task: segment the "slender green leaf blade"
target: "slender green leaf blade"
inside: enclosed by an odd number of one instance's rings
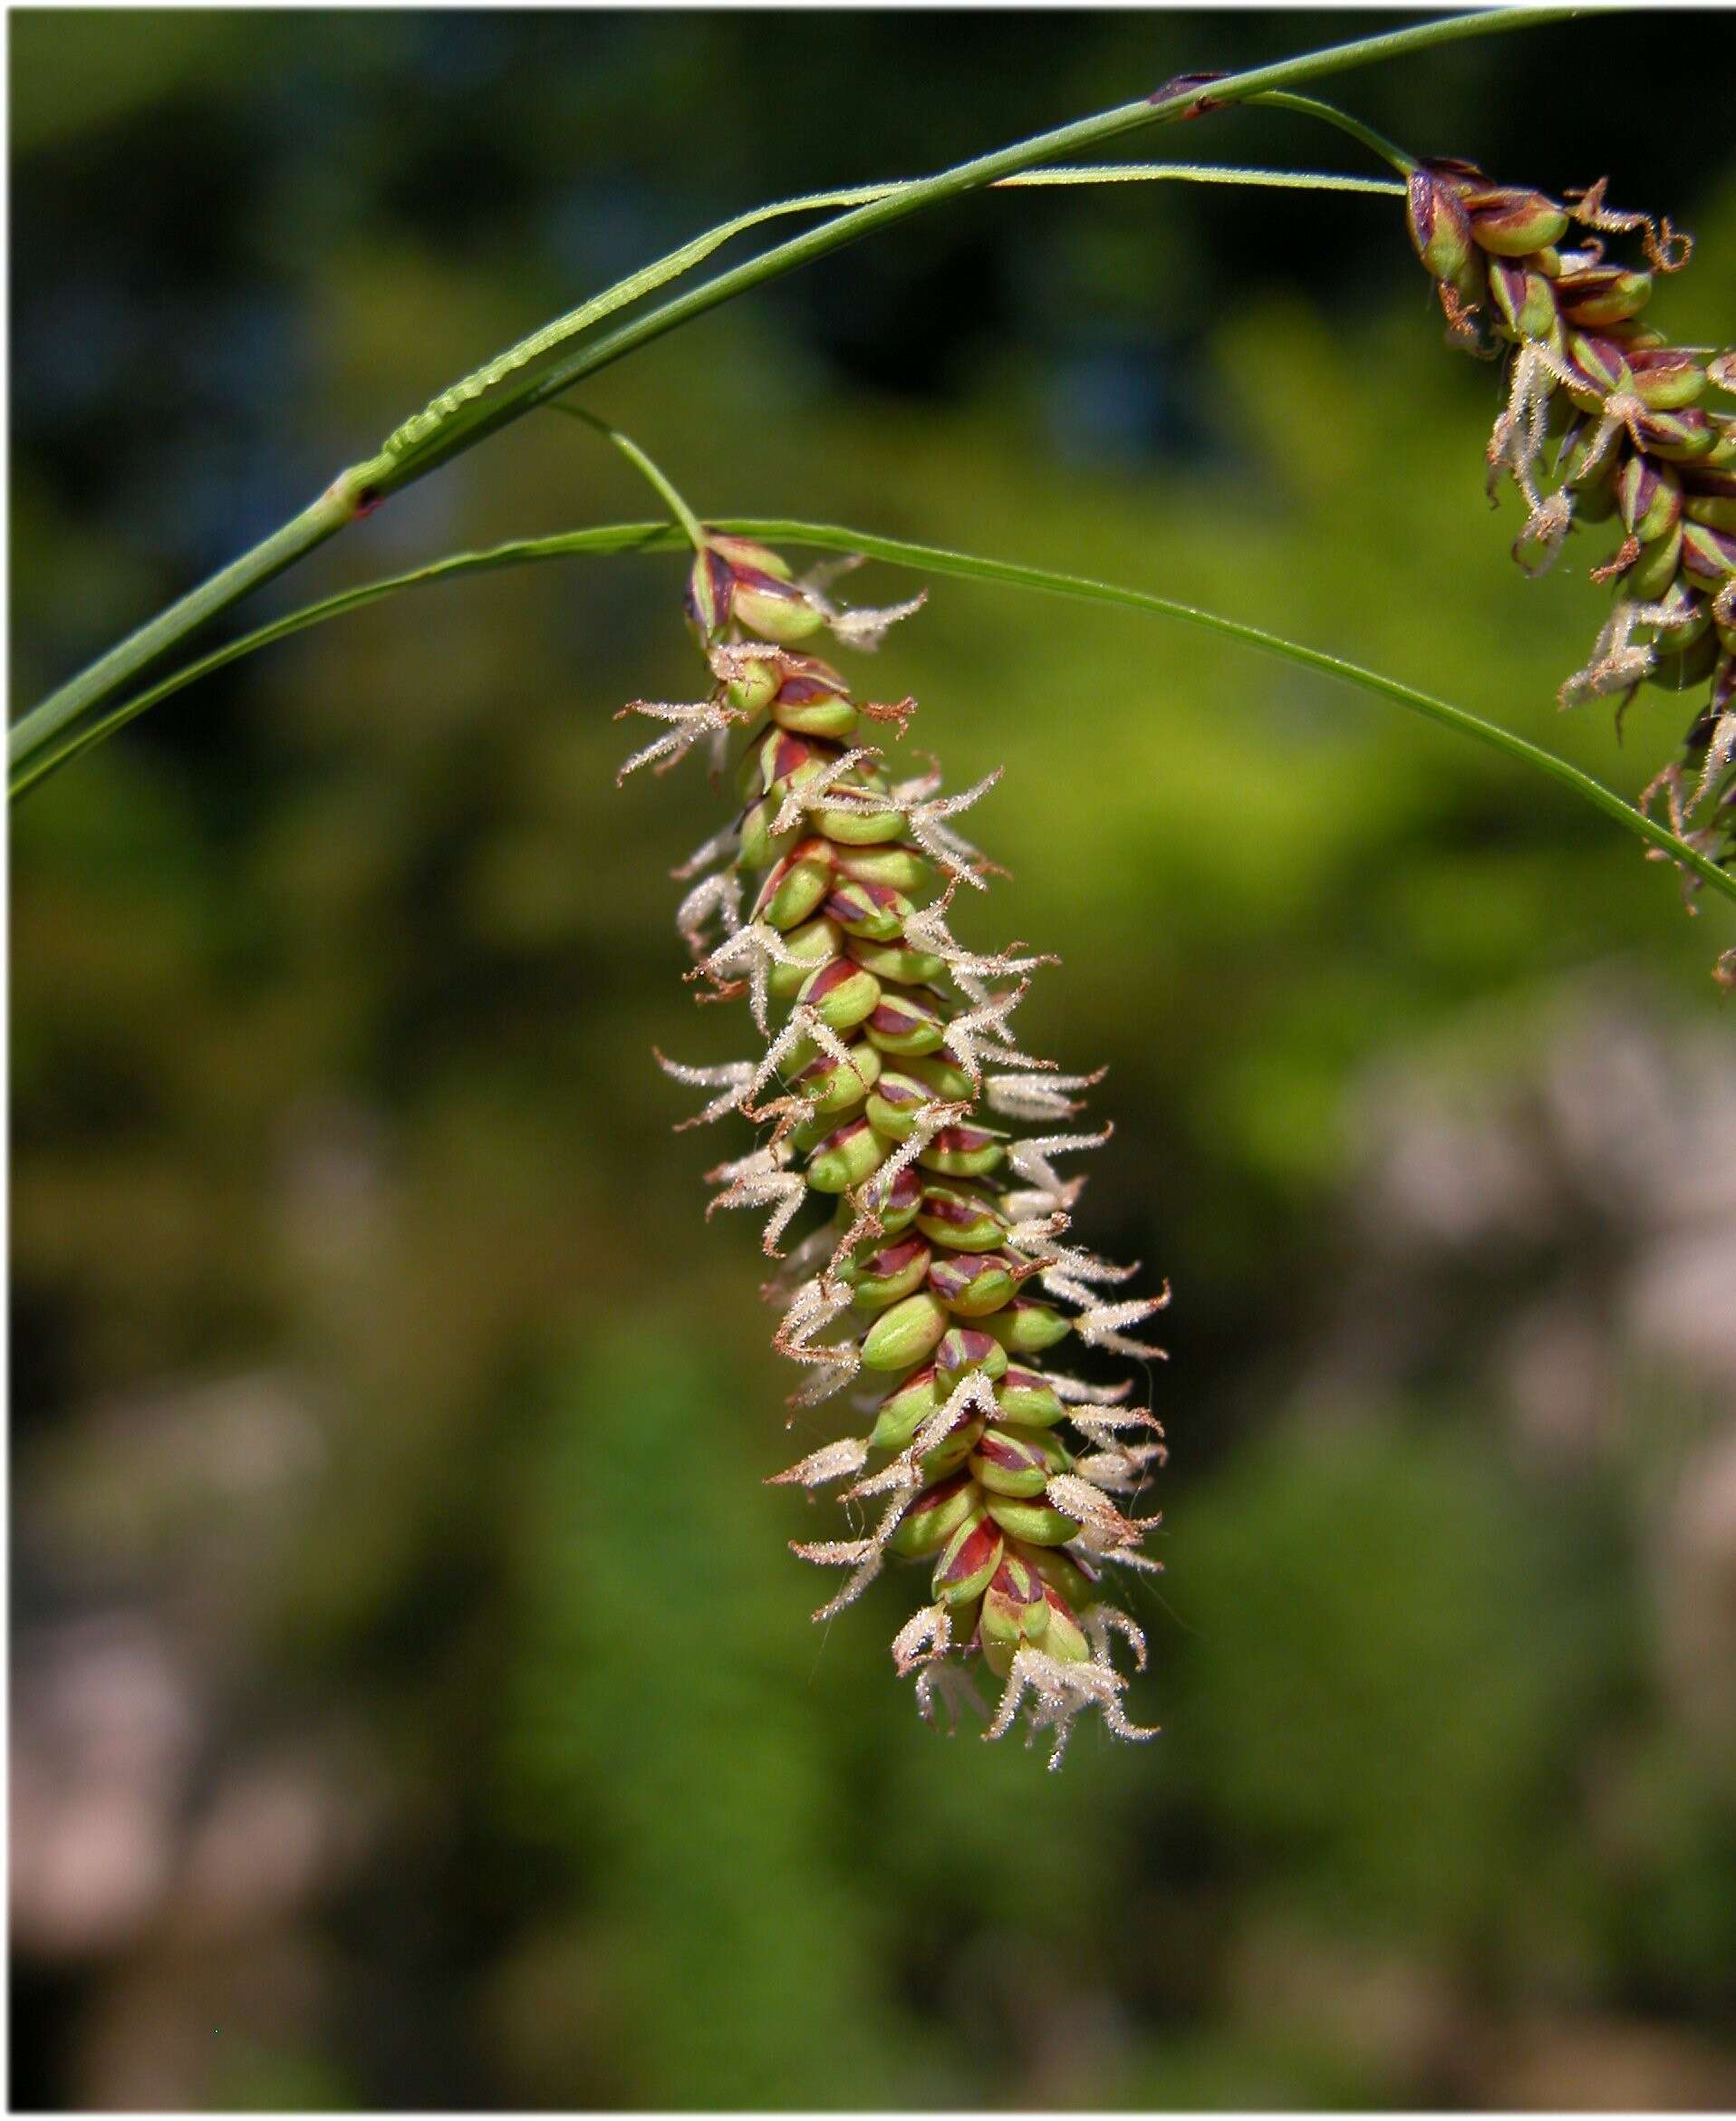
[[[791,519],[729,518],[711,527],[769,543],[851,554],[917,571],[1070,598],[1142,612],[1190,625],[1383,698],[1538,771],[1600,810],[1723,896],[1736,902],[1736,878],[1579,768],[1461,707],[1333,654],[1292,641],[1268,630],[1146,591],[1026,564],[829,525]],[[13,748],[12,793],[15,798],[50,772],[201,676],[277,641],[398,593],[487,571],[581,555],[686,549],[686,534],[673,523],[637,522],[506,543],[483,551],[452,555],[415,570],[364,584],[302,609],[227,645],[74,729],[57,732],[37,746]]]

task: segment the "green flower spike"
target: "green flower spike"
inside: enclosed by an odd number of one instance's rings
[[[690,1124],[738,1114],[761,1127],[759,1144],[710,1173],[720,1206],[767,1211],[766,1252],[796,1237],[774,1295],[785,1308],[775,1345],[807,1373],[791,1403],[808,1408],[866,1384],[865,1429],[823,1444],[776,1480],[812,1490],[841,1483],[854,1536],[797,1544],[801,1557],[850,1572],[819,1620],[850,1604],[892,1558],[929,1569],[928,1599],[892,1641],[897,1671],[914,1675],[921,1708],[974,1700],[973,1669],[1001,1689],[986,1735],[999,1738],[1018,1716],[1052,1735],[1055,1765],[1075,1716],[1095,1707],[1118,1736],[1152,1736],[1128,1720],[1111,1644],[1119,1634],[1144,1663],[1141,1633],[1112,1600],[1117,1573],[1157,1567],[1140,1549],[1157,1519],[1128,1514],[1163,1453],[1157,1421],[1126,1395],[1048,1367],[1061,1341],[1143,1360],[1160,1353],[1130,1335],[1168,1299],[1105,1295],[1132,1275],[1063,1241],[1083,1181],[1061,1176],[1056,1161],[1104,1144],[1110,1133],[1064,1133],[1097,1075],[1066,1075],[1020,1051],[1009,1020],[1041,956],[972,951],[947,925],[960,887],[983,891],[994,867],[960,834],[957,820],[994,782],[945,795],[937,772],[899,781],[865,736],[907,721],[912,702],[881,708],[854,699],[844,676],[810,651],[822,628],[847,647],[867,648],[918,603],[878,612],[843,609],[764,545],[698,529],[687,612],[716,684],[697,704],[632,703],[666,730],[626,764],[667,766],[701,741],[719,773],[733,747],[741,816],[678,874],[693,879],[677,923],[710,997],[747,996],[765,1045],[760,1059],[665,1071],[709,1098]],[[1413,207],[1441,266],[1469,275],[1531,197],[1468,206],[1444,179]],[[1517,314],[1537,303],[1527,265],[1515,280]]]
[[[1736,634],[1719,609],[1736,603],[1736,354],[1674,347],[1643,317],[1662,277],[1686,265],[1693,245],[1666,221],[1608,207],[1603,180],[1558,203],[1535,191],[1497,187],[1471,164],[1444,159],[1422,165],[1408,181],[1407,220],[1413,249],[1438,284],[1452,341],[1476,352],[1508,347],[1509,390],[1487,450],[1491,493],[1510,478],[1528,511],[1513,554],[1528,574],[1541,574],[1558,558],[1572,529],[1619,517],[1624,541],[1591,574],[1614,589],[1614,604],[1587,663],[1562,686],[1562,705],[1609,698],[1619,718],[1646,682],[1672,691],[1711,689],[1693,715],[1681,756],[1644,793],[1643,807],[1665,803],[1676,835],[1723,864],[1736,864]],[[1644,266],[1607,257],[1604,237],[1637,237]],[[1572,223],[1591,233],[1581,249],[1560,249]]]

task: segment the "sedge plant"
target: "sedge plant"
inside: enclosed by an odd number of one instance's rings
[[[109,651],[13,726],[9,755],[14,796],[207,672],[293,632],[398,593],[493,568],[623,551],[686,553],[685,616],[700,657],[699,698],[628,704],[655,731],[622,769],[670,766],[698,747],[731,791],[717,832],[684,867],[676,923],[702,999],[746,1001],[757,1048],[719,1067],[658,1059],[705,1101],[692,1118],[738,1131],[712,1173],[716,1206],[764,1210],[777,1348],[804,1373],[792,1405],[842,1409],[834,1434],[772,1480],[839,1492],[838,1536],[794,1543],[803,1558],[845,1572],[824,1620],[899,1562],[921,1573],[891,1651],[926,1712],[976,1699],[994,1739],[1022,1720],[1059,1758],[1075,1719],[1090,1709],[1119,1737],[1150,1736],[1125,1698],[1146,1646],[1117,1586],[1152,1561],[1150,1483],[1165,1449],[1155,1409],[1093,1364],[1099,1354],[1152,1367],[1143,1330],[1168,1298],[1074,1231],[1082,1181],[1068,1160],[1110,1139],[1083,1115],[1098,1075],[1021,1048],[1012,1017],[1047,951],[961,940],[951,925],[997,873],[959,823],[998,777],[959,790],[898,752],[917,703],[869,698],[850,665],[923,601],[861,609],[840,599],[839,574],[862,558],[1124,606],[1207,629],[1400,704],[1572,788],[1675,867],[1691,894],[1736,897],[1736,354],[1673,344],[1648,320],[1654,279],[1685,265],[1691,246],[1666,221],[1610,205],[1602,181],[1556,197],[1492,180],[1469,160],[1419,158],[1307,91],[1353,68],[1559,18],[1556,9],[1519,7],[1413,26],[1229,76],[1201,73],[926,178],[792,199],[727,221],[527,337],[436,397],[286,525]],[[1611,614],[1562,700],[1628,702],[1648,682],[1693,699],[1682,755],[1634,805],[1577,768],[1453,703],[1259,629],[1153,593],[826,525],[699,517],[643,448],[567,399],[574,385],[726,300],[977,188],[1168,181],[1334,187],[1384,202],[1437,283],[1450,343],[1502,363],[1503,385],[1487,454],[1491,490],[1510,480],[1525,506],[1514,558],[1541,574],[1584,526],[1611,523],[1620,539],[1594,574],[1612,589]],[[552,407],[596,427],[646,477],[668,515],[452,555],[307,606],[186,663],[171,660],[195,633],[261,584],[527,411]],[[1356,178],[1191,163],[1063,163],[1145,129],[1193,121],[1239,103],[1300,112],[1355,141],[1385,169]],[[781,216],[833,216],[683,292],[667,292],[728,243]],[[834,555],[800,576],[788,554],[803,547]]]

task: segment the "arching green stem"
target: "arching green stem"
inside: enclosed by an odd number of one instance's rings
[[[1188,119],[1202,108],[1198,88],[1187,86],[1142,98],[978,157],[847,211],[600,336],[554,353],[546,369],[514,370],[496,395],[451,404],[410,441],[350,468],[280,529],[145,624],[43,701],[19,728],[27,753],[68,729],[212,618],[364,516],[383,498],[585,376],[732,298],[923,209],[1148,127]],[[1455,16],[1362,38],[1212,82],[1209,105],[1219,108],[1318,81],[1346,71],[1478,36],[1510,32],[1567,19],[1572,11],[1550,5],[1519,5]],[[631,302],[656,284],[641,275],[622,284]]]
[[[1538,772],[1596,808],[1728,901],[1736,903],[1736,878],[1579,768],[1470,711],[1341,658],[1287,640],[1267,630],[1148,592],[1014,563],[878,535],[845,527],[785,519],[730,518],[713,523],[715,529],[767,542],[858,554],[923,572],[1030,590],[1153,614],[1197,628],[1381,697]],[[671,549],[687,542],[687,532],[670,524],[643,522],[520,541],[446,559],[420,569],[363,585],[285,617],[207,656],[109,712],[99,723],[37,760],[14,785],[14,795],[178,689],[235,660],[299,631],[396,593],[473,574],[585,554]]]

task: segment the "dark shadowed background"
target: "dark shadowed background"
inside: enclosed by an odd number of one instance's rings
[[[746,1038],[683,988],[669,871],[719,820],[699,769],[615,790],[622,699],[693,695],[675,559],[584,559],[404,597],[308,634],[187,691],[29,798],[12,839],[14,2097],[32,2106],[1712,2105],[1736,2103],[1736,1029],[1708,974],[1732,922],[1683,918],[1673,882],[1604,818],[1396,709],[1152,621],[945,581],[866,673],[962,781],[1006,763],[980,834],[1015,873],[969,932],[1058,949],[1023,1016],[1037,1049],[1112,1069],[1085,1240],[1172,1276],[1162,1583],[1139,1597],[1156,1654],[1135,1710],[1165,1735],[1136,1750],[1082,1730],[1066,1767],[921,1726],[884,1648],[913,1592],[895,1578],[820,1635],[821,1579],[785,1550],[820,1520],[761,1479],[792,1456],[750,1229],[701,1220],[703,1142],[650,1049],[720,1058]],[[13,677],[19,707],[282,518],[437,390],[520,333],[731,211],[819,186],[921,172],[1162,82],[1384,26],[1374,15],[14,13]],[[1102,575],[1212,605],[1446,693],[1635,792],[1680,737],[1681,703],[1644,695],[1625,731],[1553,704],[1598,619],[1585,561],[1528,584],[1481,491],[1497,377],[1450,352],[1392,200],[1161,189],[981,196],[911,223],[664,341],[584,390],[709,512],[804,515]],[[1651,11],[1548,27],[1345,79],[1341,100],[1403,141],[1555,188],[1592,180],[1695,230],[1701,250],[1656,309],[1680,339],[1729,344],[1736,268],[1731,20]],[[246,619],[458,546],[646,514],[629,471],[577,426],[538,415],[403,496],[250,605]],[[1357,151],[1286,116],[1239,112],[1126,149],[1347,169]]]

